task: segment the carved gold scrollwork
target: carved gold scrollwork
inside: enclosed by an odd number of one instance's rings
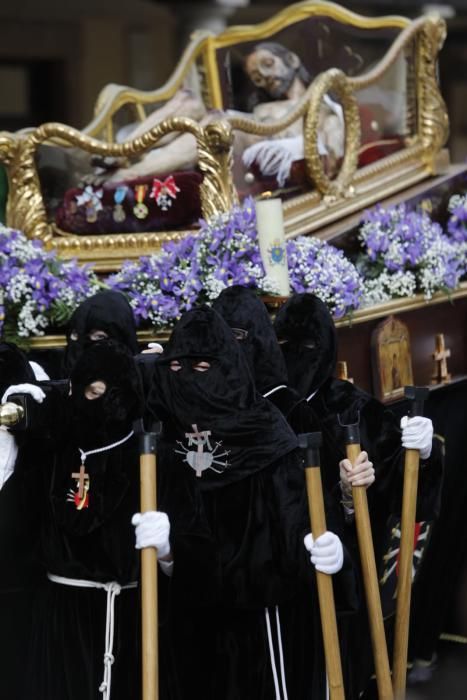
[[[304,129],[305,159],[308,174],[321,194],[329,197],[350,195],[349,188],[357,168],[361,134],[359,110],[356,98],[349,86],[345,74],[337,69],[330,69],[320,75],[313,81]],[[343,161],[337,177],[333,180],[328,177],[324,170],[322,158],[318,150],[318,137],[321,106],[324,96],[331,91],[338,96],[341,102],[345,118],[345,149]]]
[[[120,157],[134,157],[153,147],[165,135],[172,132],[190,133],[196,138],[199,160],[199,167],[204,176],[201,188],[201,202],[204,217],[214,213],[228,211],[235,200],[231,171],[232,155],[232,130],[227,122],[213,122],[204,128],[189,118],[176,117],[163,122],[138,138],[120,144],[106,143],[83,134],[72,127],[57,123],[47,123],[26,134],[19,134],[14,137],[0,137],[0,158],[9,166],[10,194],[8,210],[8,225],[21,229],[31,238],[35,237],[47,241],[51,237],[35,163],[35,156],[38,146],[45,142],[57,142],[81,148],[85,151],[103,156]]]
[[[426,19],[418,40],[418,68],[417,73],[418,95],[418,106],[419,122],[418,126],[419,138],[427,151],[428,157],[433,157],[446,142],[449,134],[449,121],[445,104],[439,89],[437,73],[437,57],[446,37],[446,22],[437,16],[431,16]]]
[[[8,168],[9,196],[7,208],[7,224],[13,228],[24,231],[28,237],[32,238],[36,237],[46,241],[51,238],[35,162],[35,145],[29,135],[17,135],[13,136],[3,133],[0,137],[0,159]]]
[[[220,213],[227,212],[237,200],[237,193],[234,186],[232,177],[233,161],[233,131],[229,123],[225,121],[218,121],[207,125],[204,130],[205,143],[198,142],[199,168],[203,172],[204,178],[200,188],[203,212],[205,217],[210,217]]]

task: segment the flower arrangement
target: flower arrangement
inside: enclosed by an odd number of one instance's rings
[[[98,279],[88,266],[79,266],[75,260],[64,261],[58,258],[55,252],[46,251],[41,242],[28,240],[21,232],[0,225],[0,333],[5,339],[24,343],[24,339],[34,335],[43,335],[46,329],[54,325],[63,326],[80,302],[97,291],[100,285]]]
[[[310,292],[316,295],[330,307],[336,317],[341,317],[359,308],[363,289],[363,280],[352,262],[347,258],[342,251],[316,238],[301,236],[287,242],[287,251],[291,289],[296,293]]]
[[[447,232],[453,240],[459,243],[467,243],[467,194],[463,195],[455,195],[450,198],[448,205],[448,211],[450,215],[447,224]]]
[[[160,254],[144,257],[137,261],[124,263],[120,271],[108,277],[105,282],[112,288],[119,290],[126,294],[133,309],[138,324],[147,323],[157,328],[172,325],[184,311],[189,310],[198,297],[202,285],[198,272],[194,250],[197,241],[192,235],[177,243],[167,243]]]
[[[53,326],[63,327],[79,303],[102,287],[117,288],[127,295],[138,323],[159,329],[172,326],[184,311],[189,310],[195,303],[210,302],[227,286],[241,284],[267,294],[278,293],[274,283],[265,273],[258,246],[255,207],[252,199],[248,199],[228,213],[200,223],[200,231],[177,242],[166,243],[160,252],[123,265],[119,272],[99,281],[88,265],[79,266],[75,260],[65,261],[43,247],[42,242],[29,240],[20,232],[0,226],[0,332],[4,338],[17,341],[40,335]],[[326,302],[336,317],[348,315],[359,308],[421,293],[428,299],[438,290],[453,290],[467,271],[467,195],[450,199],[447,233],[423,211],[411,211],[404,204],[386,209],[380,206],[365,213],[359,236],[362,248],[355,265],[342,251],[314,237],[301,236],[286,243],[291,289],[295,292],[312,292]]]
[[[265,273],[258,245],[254,202],[250,198],[230,212],[200,223],[200,230],[196,237],[190,236],[179,242],[164,244],[162,252],[133,263],[126,263],[120,272],[108,278],[107,282],[112,288],[121,290],[127,295],[139,321],[148,321],[157,328],[171,326],[182,314],[196,303],[213,301],[225,287],[237,284],[257,289],[259,293],[277,294],[276,284]],[[361,284],[361,280],[355,268],[342,252],[326,243],[310,238],[300,237],[287,243],[292,290],[314,292],[323,299],[339,317],[358,307]]]
[[[253,201],[249,198],[242,207],[235,207],[231,212],[215,217],[209,221],[201,220],[199,233],[185,238],[178,242],[170,242],[163,245],[161,252],[134,262],[125,262],[120,272],[107,278],[106,283],[112,288],[121,290],[127,295],[139,322],[148,322],[156,328],[172,326],[183,312],[189,310],[194,304],[212,301],[227,285],[238,284],[256,288],[262,292],[275,293],[274,285],[265,274],[256,240],[256,222]]]
[[[359,232],[359,237],[364,251],[359,257],[357,266],[365,278],[363,301],[364,306],[387,301],[392,298],[410,296],[416,293],[423,293],[426,299],[430,299],[436,291],[448,292],[457,287],[465,271],[465,256],[460,245],[450,237],[444,234],[440,225],[432,220],[425,211],[410,211],[406,205],[403,204],[385,209],[381,205],[365,213],[364,222]]]

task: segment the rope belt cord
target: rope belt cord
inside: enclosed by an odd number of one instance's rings
[[[285,674],[284,657],[283,653],[282,640],[281,627],[279,613],[279,609],[277,604],[275,608],[276,614],[276,620],[277,630],[279,645],[280,665],[281,671],[282,687],[284,698],[284,700],[288,700],[288,696],[287,692]]]
[[[78,447],[83,464],[84,464],[87,456],[104,452],[110,450],[123,444],[129,440],[134,434],[134,432],[132,429],[131,432],[121,439],[111,444],[99,447],[91,450],[85,451]]]
[[[273,677],[275,690],[276,700],[281,700],[279,685],[276,666],[275,661],[275,657],[272,638],[270,619],[269,612],[268,608],[265,608],[266,625],[267,629],[268,639],[270,654]]]
[[[272,671],[275,690],[276,700],[281,700],[281,696],[280,691],[278,675],[276,665],[270,618],[269,610],[266,606],[265,610],[265,616]],[[283,700],[288,700],[285,675],[284,659],[282,641],[281,629],[278,606],[276,605],[275,607],[277,634],[277,639],[279,650],[280,667],[281,677],[281,683],[283,695]]]
[[[106,618],[104,662],[104,676],[98,691],[102,693],[102,700],[110,700],[112,667],[115,660],[113,653],[115,618],[115,597],[120,594],[121,590],[129,589],[133,589],[137,587],[137,582],[132,582],[128,584],[122,585],[115,581],[103,583],[82,579],[76,579],[64,577],[48,573],[47,576],[49,580],[55,583],[72,587],[100,589],[106,591]]]
[[[276,387],[275,387],[264,394],[263,395],[264,398],[266,398],[272,395],[281,389],[286,388],[287,388],[287,385],[280,385]]]

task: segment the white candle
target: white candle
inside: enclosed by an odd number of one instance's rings
[[[289,295],[290,291],[283,217],[282,204],[281,200],[277,198],[270,198],[257,201],[256,206],[257,229],[260,252],[266,274],[278,284],[278,293],[283,296]]]

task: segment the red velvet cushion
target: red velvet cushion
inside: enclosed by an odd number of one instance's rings
[[[147,177],[121,183],[106,184],[100,187],[92,186],[71,189],[66,192],[62,205],[58,208],[55,218],[57,227],[64,231],[77,234],[97,234],[158,231],[189,226],[201,217],[201,208],[199,187],[203,177],[200,172],[188,172],[176,172],[168,176]],[[146,217],[140,218],[134,213],[137,202],[136,193],[139,186],[147,188],[140,190],[143,214],[147,211]]]

